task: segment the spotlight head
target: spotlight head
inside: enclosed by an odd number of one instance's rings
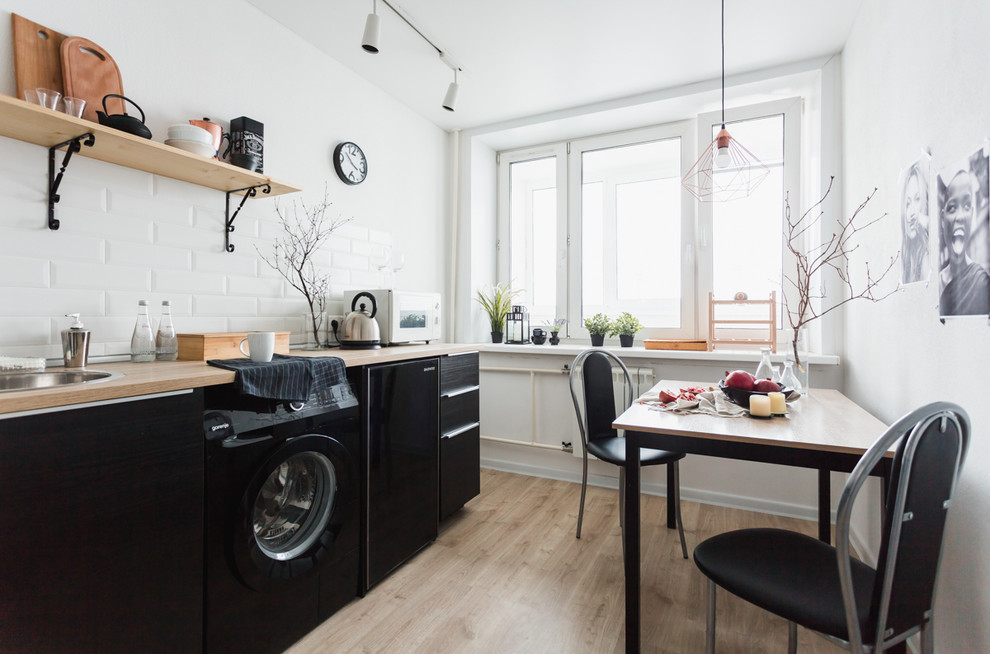
[[[368,15],[362,42],[362,48],[368,52],[374,54],[379,52],[380,20],[377,14],[373,13]]]
[[[443,108],[449,111],[454,112],[456,103],[459,90],[459,84],[455,81],[450,84],[443,101]]]

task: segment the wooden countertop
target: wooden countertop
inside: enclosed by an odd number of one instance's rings
[[[105,382],[79,384],[43,389],[0,393],[0,414],[63,406],[230,383],[234,381],[234,372],[208,365],[204,362],[191,361],[157,362],[146,363],[121,362],[89,365],[86,369],[122,372],[124,377]],[[375,350],[334,350],[316,352],[292,351],[293,356],[335,356],[344,360],[347,367],[352,367],[385,363],[479,350],[479,346],[472,344],[431,344],[394,346]]]

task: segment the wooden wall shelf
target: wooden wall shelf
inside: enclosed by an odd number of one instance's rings
[[[89,132],[95,136],[94,146],[80,149],[79,155],[226,192],[267,185],[271,186],[270,196],[302,191],[300,187],[273,179],[261,174],[181,150],[86,120],[55,111],[8,96],[0,95],[0,135],[49,148]]]

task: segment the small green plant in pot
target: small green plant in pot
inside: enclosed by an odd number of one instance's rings
[[[513,298],[521,292],[510,290],[511,282],[505,285],[499,284],[493,285],[488,292],[479,290],[475,299],[484,309],[488,317],[490,324],[492,343],[501,343],[503,339],[506,314],[511,311]]]
[[[619,335],[621,347],[631,347],[633,343],[635,333],[644,328],[638,319],[627,312],[624,312],[610,324],[609,335]]]
[[[591,337],[591,342],[592,346],[602,346],[604,342],[604,337],[609,333],[611,324],[607,316],[600,312],[589,318],[584,319],[584,325]]]

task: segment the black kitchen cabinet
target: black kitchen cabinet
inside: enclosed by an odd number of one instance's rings
[[[194,390],[146,399],[136,398],[0,417],[0,516],[5,531],[0,537],[0,652],[71,652],[75,653],[202,652],[204,454],[202,432],[202,390]]]
[[[438,441],[439,365],[437,357],[396,363],[368,366],[361,371],[363,433],[365,437],[366,489],[364,591],[372,587],[421,549],[436,539],[438,532]]]
[[[455,513],[468,501],[480,493],[479,352],[460,353],[441,357],[440,437],[440,520],[444,519]]]

